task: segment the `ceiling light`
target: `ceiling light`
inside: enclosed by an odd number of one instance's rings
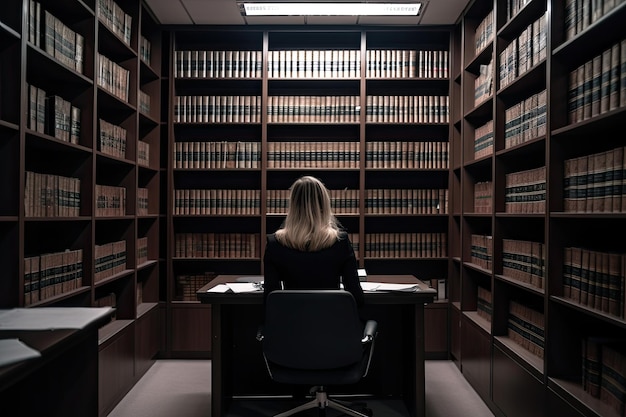
[[[310,2],[286,3],[244,2],[242,5],[246,16],[320,16],[324,15],[329,16],[415,16],[419,15],[422,4],[418,2],[412,3],[348,3]]]

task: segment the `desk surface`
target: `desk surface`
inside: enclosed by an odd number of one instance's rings
[[[436,294],[436,290],[432,288],[412,275],[369,275],[365,281],[372,282],[394,283],[405,284],[413,284],[417,285],[419,289],[413,292],[391,291],[364,291],[365,299],[367,304],[387,304],[391,303],[406,304],[432,302]],[[196,294],[199,301],[208,304],[256,304],[262,302],[262,291],[238,293],[226,292],[227,293],[211,292],[208,290],[220,284],[236,282],[242,275],[220,275],[198,290]]]

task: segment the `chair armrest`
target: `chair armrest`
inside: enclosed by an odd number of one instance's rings
[[[361,341],[363,344],[372,342],[376,336],[377,332],[377,322],[374,320],[367,320],[367,321],[364,328],[363,338]]]
[[[263,333],[263,329],[264,329],[262,325],[260,325],[257,330],[256,336],[256,340],[260,342],[263,341],[264,337]]]

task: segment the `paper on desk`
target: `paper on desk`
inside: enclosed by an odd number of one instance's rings
[[[225,285],[235,293],[252,292],[260,291],[262,288],[259,283],[253,282],[237,282],[235,283],[226,283]]]
[[[364,291],[389,291],[412,292],[419,291],[419,286],[416,284],[406,284],[392,283],[370,282],[361,282],[361,286]]]
[[[225,284],[218,284],[208,289],[207,292],[222,293],[229,291],[229,287]]]
[[[262,290],[262,286],[258,283],[254,282],[245,283],[247,282],[237,282],[235,283],[228,283],[215,285],[215,286],[208,289],[207,292],[220,293],[224,293],[230,291],[234,293],[256,292]]]
[[[0,331],[7,330],[38,330],[61,329],[81,329],[85,327],[93,321],[113,311],[111,307],[46,307],[42,308],[16,308],[0,311]]]
[[[25,344],[18,339],[0,339],[0,366],[4,366],[33,358],[41,357],[41,353]]]

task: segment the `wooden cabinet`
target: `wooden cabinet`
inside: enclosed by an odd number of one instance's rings
[[[618,86],[624,77],[610,72],[616,65],[615,56],[624,43],[626,32],[622,29],[607,31],[626,11],[622,2],[558,2],[539,0],[516,2],[486,0],[473,2],[457,26],[461,64],[453,65],[452,92],[459,91],[452,104],[452,147],[461,158],[451,164],[450,181],[452,212],[450,223],[451,253],[448,267],[452,316],[461,315],[461,329],[457,347],[453,330],[451,353],[462,371],[491,406],[507,415],[577,414],[588,416],[620,415],[622,406],[610,407],[592,387],[594,376],[586,373],[593,364],[593,346],[611,353],[609,341],[624,339],[623,296],[612,297],[601,276],[613,276],[615,288],[624,286],[624,272],[609,272],[610,259],[623,258],[625,246],[606,237],[626,222],[622,188],[605,187],[607,178],[614,178],[616,156],[623,167],[623,140],[610,133],[625,110]],[[464,320],[488,342],[490,361],[485,361],[482,378],[476,368],[476,332],[463,331]],[[626,353],[623,349],[616,349],[619,357]],[[594,375],[601,385],[603,376]]]
[[[205,27],[175,28],[171,31],[170,105],[168,123],[171,133],[168,178],[168,238],[171,242],[168,258],[168,298],[172,302],[171,335],[183,336],[174,326],[187,302],[195,300],[195,291],[217,274],[261,275],[265,236],[278,228],[284,219],[289,186],[302,174],[316,175],[328,186],[338,218],[350,234],[360,266],[372,274],[413,274],[425,281],[447,278],[449,83],[449,28],[412,29],[335,27],[318,28],[299,27],[243,29]],[[447,355],[447,317],[437,331],[437,354]],[[178,337],[174,342],[178,351],[186,345]]]
[[[109,355],[107,347],[101,346],[101,369],[125,367],[128,378],[111,383],[106,376],[100,379],[100,411],[109,409],[118,396],[106,393],[113,387],[128,390],[147,368],[145,359],[154,359],[159,350],[158,323],[142,330],[152,346],[142,345],[142,365],[135,370],[133,322],[144,315],[150,316],[165,299],[161,294],[160,196],[161,190],[160,120],[161,114],[161,29],[141,1],[121,2],[7,0],[0,7],[0,87],[2,91],[0,105],[1,171],[10,180],[1,185],[4,197],[0,207],[0,265],[5,273],[0,289],[1,308],[63,306],[115,306],[115,320],[100,329],[100,340],[133,340],[129,360],[117,361],[118,355]]]

